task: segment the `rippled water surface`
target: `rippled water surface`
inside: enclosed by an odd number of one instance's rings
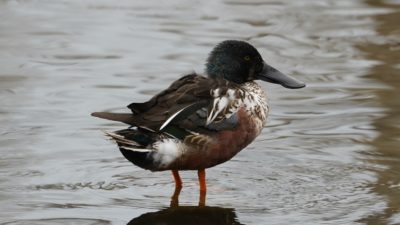
[[[0,224],[261,224],[400,224],[400,24],[400,1],[389,1],[307,0],[297,1],[273,0],[168,1],[44,0],[0,0]],[[207,207],[197,207],[198,199],[197,176],[195,172],[183,172],[184,187],[180,197],[181,207],[169,207],[174,185],[170,172],[152,173],[133,166],[121,156],[115,145],[104,137],[101,131],[123,128],[121,124],[99,120],[88,116],[93,111],[126,111],[124,106],[131,102],[146,100],[182,75],[193,71],[202,72],[205,58],[215,44],[226,39],[247,40],[256,46],[269,64],[306,82],[307,89],[291,90],[270,84],[262,84],[270,97],[271,112],[268,125],[256,141],[230,161],[207,171],[208,183]]]

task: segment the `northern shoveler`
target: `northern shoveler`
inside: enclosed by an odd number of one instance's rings
[[[133,113],[118,113],[98,112],[92,113],[93,116],[125,123],[130,125],[130,128],[113,132],[107,133],[118,145],[124,157],[139,167],[153,171],[160,171],[171,170],[176,184],[176,190],[180,190],[183,185],[178,170],[197,170],[201,193],[206,193],[205,169],[220,164],[229,160],[249,144],[259,135],[265,124],[268,113],[267,95],[254,80],[260,80],[280,84],[285,87],[294,89],[305,87],[304,83],[282,73],[265,63],[258,51],[251,45],[243,41],[227,40],[219,44],[211,51],[206,64],[206,76],[195,74],[186,75],[172,83],[170,87],[156,95],[148,101],[143,103],[133,103],[127,106]]]

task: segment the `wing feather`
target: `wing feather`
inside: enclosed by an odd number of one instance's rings
[[[156,132],[179,131],[179,137],[186,133],[203,133],[214,132],[218,130],[230,129],[236,126],[238,120],[233,116],[243,104],[242,96],[243,92],[237,84],[220,79],[212,79],[193,74],[183,77],[171,84],[170,87],[156,95],[148,101],[143,103],[133,103],[127,106],[132,111],[133,116],[128,118],[129,124]]]

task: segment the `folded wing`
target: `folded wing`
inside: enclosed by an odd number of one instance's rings
[[[155,132],[165,133],[180,139],[190,134],[197,133],[207,133],[234,128],[237,124],[237,120],[236,113],[243,104],[243,97],[245,92],[236,84],[223,80],[212,79],[194,74],[183,77],[173,83],[170,87],[158,94],[148,101],[143,103],[133,103],[127,106],[132,112],[131,116],[125,114],[113,115],[109,113],[95,113],[92,115],[107,119],[116,120],[121,119],[120,121],[148,130]]]

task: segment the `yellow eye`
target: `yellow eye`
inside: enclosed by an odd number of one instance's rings
[[[245,56],[244,59],[246,61],[250,61],[250,56]]]

